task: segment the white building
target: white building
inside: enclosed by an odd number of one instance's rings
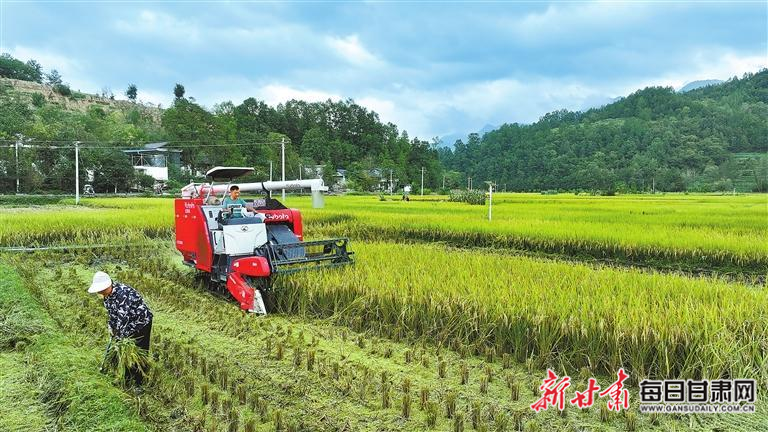
[[[158,182],[165,182],[169,180],[168,169],[169,163],[172,164],[180,165],[180,160],[181,150],[164,148],[168,142],[160,142],[147,144],[142,149],[135,149],[123,150],[123,152],[130,156],[134,169],[152,177]]]

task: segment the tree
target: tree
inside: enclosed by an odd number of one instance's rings
[[[768,192],[768,156],[763,154],[759,158],[755,158],[750,161],[753,169],[752,170],[754,177],[755,183],[753,187],[753,192]]]
[[[112,91],[109,87],[106,86],[101,89],[100,97],[107,99],[114,99],[114,95]]]
[[[137,87],[135,84],[130,84],[127,89],[125,93],[125,94],[129,99],[130,100],[134,102],[136,101],[138,92]]]
[[[46,83],[51,86],[61,85],[63,82],[62,77],[59,72],[55,69],[51,70],[47,75],[46,73]]]
[[[464,187],[466,182],[461,173],[457,171],[449,171],[445,172],[444,171],[445,187],[446,190],[457,189]]]
[[[16,134],[21,133],[29,137],[28,130],[33,120],[32,112],[27,103],[15,97],[13,93],[4,87],[0,86],[0,139],[16,139]]]
[[[153,187],[155,183],[155,179],[153,177],[142,172],[136,172],[135,175],[135,185],[141,190],[149,190]]]
[[[119,150],[94,150],[94,151],[83,151],[84,168],[93,171],[94,175],[93,188],[99,192],[111,192],[123,190],[124,191],[131,187],[134,183],[136,173],[132,165],[129,157]]]
[[[337,171],[333,165],[327,162],[322,168],[322,178],[326,186],[331,186],[335,184]]]
[[[8,54],[2,54],[0,57],[0,77],[4,77],[9,78],[27,81],[42,83],[42,66],[35,60],[30,60],[26,62],[26,64]]]
[[[320,128],[312,128],[304,134],[301,146],[301,154],[310,158],[317,163],[322,163],[329,160],[329,141],[325,131]]]
[[[177,99],[179,99],[183,98],[185,93],[185,89],[183,85],[177,82],[174,88],[174,94]]]
[[[29,60],[26,64],[30,75],[30,80],[38,83],[43,83],[43,76],[42,67],[39,62],[33,59]]]
[[[236,147],[199,147],[200,144],[207,145],[232,141],[229,123],[224,118],[226,109],[220,112],[221,118],[188,99],[176,99],[171,107],[165,110],[162,115],[162,124],[168,140],[172,142],[178,142],[179,147],[183,147],[182,160],[182,165],[188,167],[194,171],[200,168],[208,168],[218,165],[223,165],[235,152],[240,150]]]

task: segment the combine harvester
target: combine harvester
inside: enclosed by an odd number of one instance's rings
[[[271,287],[271,276],[309,269],[340,266],[352,263],[352,252],[347,250],[348,238],[338,238],[304,242],[301,213],[296,209],[289,209],[271,197],[272,191],[281,190],[311,189],[313,208],[323,208],[323,192],[328,190],[321,179],[238,183],[240,191],[263,192],[264,198],[254,200],[248,209],[237,206],[224,207],[219,203],[227,195],[233,179],[252,173],[254,168],[230,167],[216,167],[205,173],[212,183],[190,184],[182,188],[182,197],[175,200],[175,219],[176,247],[183,256],[184,263],[198,270],[210,281],[209,288],[220,290],[224,286],[239,303],[241,309],[263,315],[274,308]]]

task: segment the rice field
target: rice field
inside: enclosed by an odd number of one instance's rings
[[[696,278],[612,268],[596,269],[583,265],[484,252],[446,251],[444,247],[387,243],[357,244],[358,264],[352,268],[320,273],[306,273],[278,281],[281,308],[290,313],[333,318],[346,325],[364,325],[382,333],[411,332],[449,346],[466,347],[479,354],[488,349],[512,354],[519,362],[532,358],[540,365],[566,370],[586,369],[606,373],[626,367],[638,381],[648,377],[685,378],[744,376],[758,379],[768,388],[768,290],[712,278]]]
[[[396,197],[383,201],[373,196],[326,197],[326,209],[311,209],[309,197],[289,197],[286,204],[301,209],[308,224],[323,228],[318,234],[343,234],[358,240],[442,242],[459,247],[486,247],[601,261],[612,261],[626,264],[693,271],[714,270],[718,272],[764,276],[768,273],[768,200],[765,195],[688,195],[589,197],[568,195],[494,194],[493,222],[487,221],[487,207],[448,202],[446,197],[429,197],[421,202],[419,196],[407,203]],[[99,234],[107,238],[123,235],[129,228],[151,237],[169,235],[173,228],[172,199],[144,198],[83,199],[85,209],[63,206],[55,214],[17,209],[0,212],[0,246],[73,241]],[[98,209],[98,217],[88,209]]]
[[[693,196],[687,195],[651,196],[589,197],[567,195],[547,196],[528,194],[494,194],[493,221],[487,221],[487,207],[428,200],[420,202],[418,197],[407,203],[396,201],[376,202],[378,198],[364,197],[342,200],[337,204],[329,200],[328,211],[354,216],[354,222],[345,223],[341,231],[353,237],[374,240],[383,239],[399,241],[441,241],[457,246],[477,246],[538,252],[597,260],[615,260],[624,263],[685,269],[716,269],[720,271],[768,273],[768,199],[763,195],[723,196]]]
[[[0,252],[0,430],[350,431],[760,430],[768,421],[768,302],[764,281],[768,251],[768,202],[765,196],[650,196],[598,197],[495,194],[493,221],[487,222],[487,208],[443,201],[444,196],[406,202],[369,196],[327,197],[325,209],[311,209],[308,197],[289,197],[285,204],[302,209],[307,236],[350,235],[357,263],[344,269],[292,275],[274,280],[278,313],[264,318],[245,315],[225,295],[209,292],[180,261],[172,242],[173,220],[171,199],[135,198],[86,199],[78,208],[70,202],[0,205],[0,246],[69,246],[35,253]],[[136,397],[115,375],[97,372],[107,338],[103,305],[84,291],[97,268],[139,289],[155,313],[150,374],[145,393]],[[752,378],[758,381],[758,411],[749,415],[648,415],[637,411],[638,382],[644,378]],[[590,409],[531,411],[547,368],[572,377],[573,389],[582,390],[591,376],[610,384],[620,366],[630,374],[630,409],[619,414],[606,409],[603,399]],[[91,414],[93,402],[104,408]]]

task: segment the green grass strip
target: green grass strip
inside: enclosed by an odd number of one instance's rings
[[[0,352],[0,405],[2,409],[0,413],[0,430],[8,432],[37,432],[51,429],[51,421],[47,415],[45,405],[40,401],[38,389],[29,385],[28,378],[28,371],[22,354],[15,352]]]

